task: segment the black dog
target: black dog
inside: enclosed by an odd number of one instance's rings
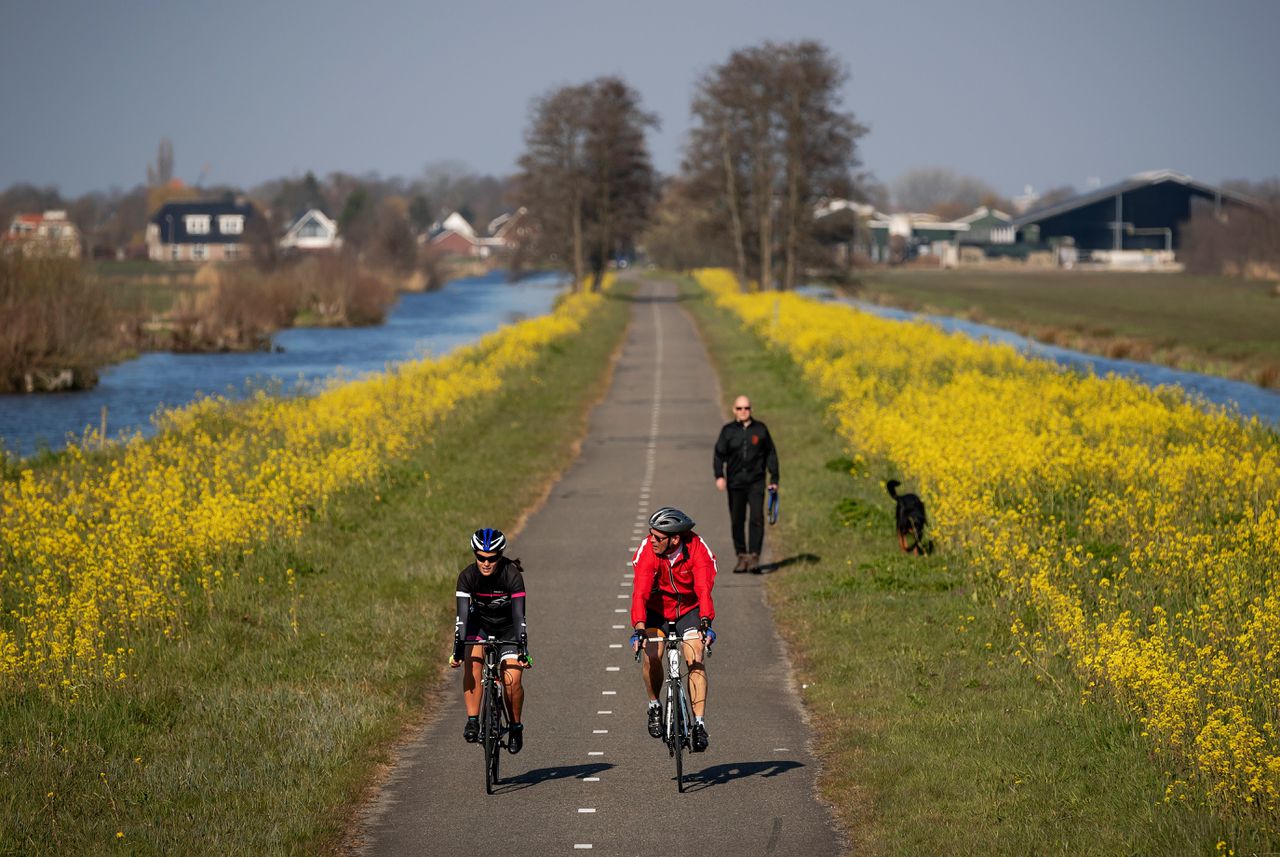
[[[924,555],[923,534],[927,521],[924,504],[918,495],[911,493],[899,495],[896,490],[901,483],[896,480],[889,480],[886,484],[887,491],[896,503],[895,516],[897,532],[900,546],[904,552]]]

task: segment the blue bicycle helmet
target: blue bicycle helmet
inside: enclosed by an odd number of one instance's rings
[[[473,551],[494,552],[502,553],[506,545],[506,539],[502,531],[494,528],[484,528],[476,530],[471,539],[471,546]]]

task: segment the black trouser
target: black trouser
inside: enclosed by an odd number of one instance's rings
[[[760,555],[764,536],[764,505],[765,483],[761,481],[741,488],[728,487],[727,491],[731,522],[731,533],[736,553],[740,554],[749,553]],[[744,538],[744,523],[748,523],[747,534],[748,538]],[[750,510],[749,522],[747,517],[748,506]]]

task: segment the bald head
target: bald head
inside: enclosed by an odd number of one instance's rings
[[[734,402],[734,417],[736,421],[745,424],[750,422],[752,413],[751,407],[751,403],[748,397],[744,395],[739,395]]]

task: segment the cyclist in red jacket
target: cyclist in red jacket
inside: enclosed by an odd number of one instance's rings
[[[710,744],[704,718],[707,689],[703,648],[716,640],[711,624],[715,617],[712,591],[717,571],[714,554],[693,529],[694,521],[678,509],[663,506],[650,517],[648,535],[636,551],[632,561],[634,572],[631,612],[633,631],[631,642],[633,652],[644,646],[643,678],[648,697],[647,725],[649,734],[657,739],[662,733],[658,692],[663,683],[662,655],[660,639],[665,622],[674,621],[683,642],[683,652],[689,668],[689,691],[694,720],[690,748],[695,752],[705,751]]]

